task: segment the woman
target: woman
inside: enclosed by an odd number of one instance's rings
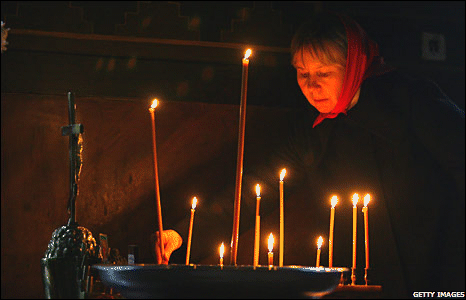
[[[329,190],[339,194],[348,202],[353,191],[369,191],[375,200],[371,212],[370,269],[374,269],[372,279],[383,286],[386,296],[411,297],[415,291],[464,291],[464,228],[465,133],[464,112],[451,102],[434,83],[412,78],[386,66],[379,55],[377,44],[369,38],[361,27],[348,17],[334,14],[323,14],[302,25],[294,36],[291,47],[292,64],[296,68],[298,85],[311,106],[301,110],[295,122],[288,149],[288,161],[294,161],[294,171],[303,174],[304,184],[315,189],[316,199],[329,199]],[[348,229],[345,247],[336,250],[335,255],[347,255],[350,248]],[[346,215],[346,227],[350,227],[351,216]],[[346,259],[343,266],[351,266],[351,261]],[[339,243],[336,232],[335,248]],[[363,269],[363,264],[359,263],[358,268]],[[362,254],[359,260],[365,262]],[[314,205],[314,209],[324,209]]]

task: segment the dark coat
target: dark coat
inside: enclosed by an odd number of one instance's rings
[[[362,86],[358,103],[346,115],[342,114],[333,119],[327,119],[312,129],[317,112],[309,104],[292,118],[293,128],[289,134],[289,142],[273,161],[287,167],[285,214],[285,264],[315,265],[315,242],[320,234],[326,241],[322,250],[321,265],[328,266],[328,239],[331,195],[338,195],[340,200],[335,212],[334,266],[352,267],[352,194],[358,192],[361,199],[367,192],[373,196],[369,206],[369,249],[370,254],[369,279],[371,283],[382,285],[386,296],[412,297],[414,291],[465,291],[465,129],[464,112],[455,106],[434,83],[412,78],[394,71],[381,76],[367,79]],[[364,230],[361,200],[358,205],[357,284],[364,284]]]

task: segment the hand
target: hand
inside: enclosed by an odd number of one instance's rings
[[[154,246],[155,254],[158,264],[168,264],[169,259],[173,251],[177,250],[182,244],[182,239],[180,235],[176,231],[172,230],[163,230],[163,243],[164,255],[163,260],[161,255],[159,237],[159,231],[152,235],[154,242],[155,240]]]

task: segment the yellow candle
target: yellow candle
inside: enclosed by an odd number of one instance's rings
[[[280,176],[279,188],[280,196],[280,230],[279,251],[279,266],[281,267],[283,266],[284,246],[284,197],[283,184],[284,186],[283,180],[285,176],[286,172],[286,169],[282,169]]]
[[[219,249],[220,257],[220,266],[223,267],[223,263],[224,249],[224,244],[223,241]]]
[[[195,209],[197,204],[197,199],[195,196],[192,201],[192,204],[190,222],[188,236],[187,248],[186,259],[186,265],[190,264],[189,263],[190,257],[190,253],[192,234],[193,222]]]
[[[316,263],[316,267],[319,267],[320,265],[320,260],[321,248],[323,241],[323,239],[321,235],[318,239],[317,244],[317,254]]]
[[[331,209],[330,222],[329,241],[329,266],[330,268],[333,267],[333,245],[334,225],[334,221],[335,207],[338,202],[338,197],[336,196],[332,196],[331,201],[331,205],[332,205]]]
[[[362,210],[364,214],[364,218],[365,236],[365,253],[366,265],[366,269],[370,268],[369,267],[369,243],[368,224],[368,206],[367,206],[371,199],[371,198],[370,194],[366,194],[364,198],[364,206]]]
[[[256,216],[255,231],[254,252],[254,257],[253,264],[254,266],[258,266],[259,262],[259,253],[260,233],[260,217],[259,213],[260,201],[261,198],[260,193],[260,186],[258,183],[256,186],[256,195],[257,199],[256,204]]]
[[[157,163],[156,144],[155,116],[155,109],[158,104],[158,100],[154,99],[152,104],[149,110],[151,115],[152,123],[152,127],[153,149],[154,163],[155,185],[155,191],[157,203],[156,202],[159,232],[159,243],[161,256],[163,262],[164,258],[164,247],[163,236],[162,231],[163,233],[162,216],[161,211],[160,192],[159,188],[158,169]]]
[[[268,241],[268,251],[269,249],[268,256],[268,261],[269,267],[270,269],[273,265],[273,250],[274,238],[272,234],[272,232],[269,236]]]
[[[248,48],[242,61],[243,68],[242,69],[242,85],[241,94],[240,115],[239,128],[238,141],[237,164],[236,174],[235,195],[234,212],[233,229],[232,234],[230,263],[236,265],[239,231],[239,226],[241,194],[241,188],[243,168],[244,142],[244,138],[246,114],[247,85],[248,75],[249,55],[250,57],[252,51]]]
[[[357,234],[357,205],[359,198],[359,194],[355,193],[352,198],[353,206],[353,253],[352,266],[352,274],[351,276],[352,280],[352,284],[355,285],[356,279],[355,273],[356,265],[356,254]]]

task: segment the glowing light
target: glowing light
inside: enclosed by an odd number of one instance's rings
[[[195,196],[192,200],[192,209],[195,209],[197,204],[197,199]]]
[[[158,105],[158,100],[156,99],[154,99],[151,105],[151,109],[155,109]]]
[[[338,197],[334,195],[333,197],[332,195],[331,202],[332,208],[336,208],[335,207],[338,202]]]
[[[221,258],[223,258],[224,254],[224,244],[223,241],[219,249],[220,257]]]
[[[359,195],[356,193],[354,195],[353,193],[352,199],[353,205],[355,208],[357,204],[359,199]]]
[[[256,193],[257,197],[260,197],[260,186],[258,183],[256,186]]]
[[[251,54],[252,54],[252,50],[251,49],[247,49],[245,53],[244,59],[248,59]]]
[[[368,203],[370,202],[371,198],[370,194],[366,194],[364,197],[364,207],[367,207]]]
[[[280,174],[280,181],[283,181],[284,178],[286,173],[286,169],[285,168],[283,169],[282,170]]]
[[[320,249],[323,243],[323,239],[322,236],[319,236],[317,243],[318,249]]]
[[[268,248],[269,252],[273,252],[273,250],[274,238],[272,232],[269,236],[268,241]]]

